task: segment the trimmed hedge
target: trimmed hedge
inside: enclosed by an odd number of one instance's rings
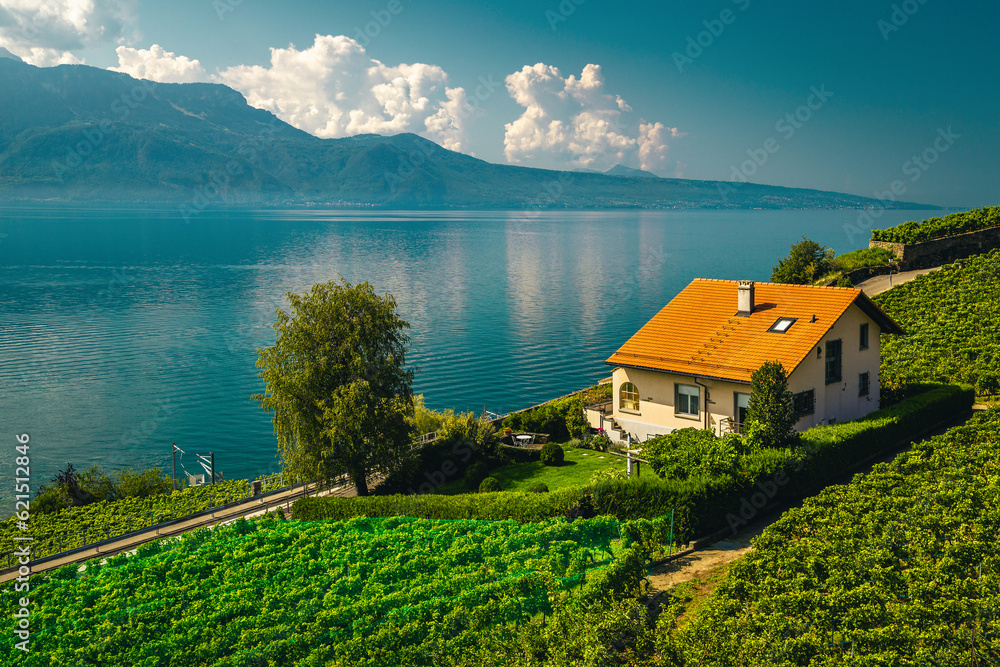
[[[854,422],[817,427],[804,433],[802,446],[796,449],[767,450],[746,458],[744,468],[736,475],[692,478],[684,481],[664,480],[651,476],[630,480],[607,480],[583,486],[560,489],[546,493],[514,492],[449,496],[427,495],[400,495],[357,498],[324,497],[299,499],[293,506],[294,520],[347,519],[357,516],[381,517],[404,516],[436,519],[462,519],[538,521],[557,515],[569,516],[609,515],[621,520],[645,519],[663,516],[675,509],[675,530],[679,541],[750,521],[763,506],[778,501],[795,499],[830,481],[866,459],[887,452],[922,433],[945,418],[971,408],[975,394],[969,386],[933,385],[927,391]]]
[[[322,497],[301,498],[293,504],[293,520],[347,519],[360,516],[375,517],[401,516],[437,519],[515,520],[521,522],[536,522],[559,515],[565,515],[578,507],[583,494],[580,488],[575,487],[543,494],[520,492],[508,492],[497,494],[464,494],[452,496],[432,495],[409,495],[371,496],[362,498]]]
[[[524,448],[505,445],[499,446],[499,457],[511,463],[528,463],[540,461],[541,449]]]

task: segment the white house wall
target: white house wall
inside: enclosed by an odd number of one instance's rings
[[[614,419],[617,423],[637,440],[641,442],[652,436],[665,434],[681,428],[706,428],[704,387],[701,391],[699,417],[675,414],[675,383],[698,386],[698,382],[707,386],[709,393],[709,406],[707,427],[720,434],[724,429],[724,420],[732,418],[735,406],[735,392],[749,393],[749,384],[702,378],[697,378],[665,372],[620,367],[614,370],[613,377]],[[625,382],[632,382],[638,389],[640,399],[639,412],[622,409],[620,401],[620,387]]]
[[[820,352],[818,357],[815,347],[789,377],[789,391],[796,393],[811,389],[815,390],[816,404],[815,413],[800,420],[796,426],[797,430],[804,430],[816,425],[853,420],[866,415],[878,408],[880,390],[880,331],[878,325],[856,305],[852,305],[838,320],[817,346]],[[842,382],[827,385],[825,381],[825,364],[826,342],[838,339],[842,340]],[[859,396],[859,374],[866,371],[870,374],[870,388],[867,396]],[[863,322],[869,324],[869,347],[865,350],[859,349],[860,339],[860,326]]]

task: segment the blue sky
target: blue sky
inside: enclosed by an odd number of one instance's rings
[[[432,139],[489,161],[548,167],[605,169],[617,162],[685,178],[751,181],[872,196],[896,189],[895,198],[962,208],[994,204],[1000,149],[1000,55],[995,34],[1000,8],[982,3],[909,0],[905,2],[765,3],[760,0],[612,3],[605,0],[510,0],[500,3],[423,0],[378,0],[370,2],[266,2],[258,0],[176,0],[169,2],[95,1],[94,15],[84,28],[78,17],[47,18],[39,31],[24,30],[25,9],[12,14],[13,0],[0,0],[0,45],[40,65],[71,58],[149,78],[220,81],[241,90],[252,103],[320,136],[342,136],[364,129],[417,131]],[[431,93],[423,109],[399,104],[420,87]],[[283,50],[283,65],[272,64],[271,47]],[[383,64],[377,76],[366,74],[373,60]],[[70,6],[70,0],[58,0],[39,7]],[[332,39],[343,34],[358,44]]]

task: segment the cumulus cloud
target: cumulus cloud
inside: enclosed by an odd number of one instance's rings
[[[128,74],[138,79],[146,79],[163,83],[184,83],[209,81],[210,77],[197,59],[192,60],[185,56],[180,56],[166,50],[155,43],[147,50],[121,46],[116,49],[120,66],[108,69]]]
[[[271,49],[270,67],[238,65],[221,71],[214,79],[243,92],[251,105],[268,110],[292,125],[320,137],[331,138],[367,133],[389,134],[403,132],[418,133],[452,150],[463,150],[466,121],[471,114],[464,89],[449,87],[447,73],[438,66],[418,63],[389,66],[371,58],[357,41],[345,36],[316,35],[313,45],[301,51],[293,47]]]
[[[665,138],[682,136],[677,129],[639,119],[636,127],[633,109],[618,95],[608,94],[599,64],[587,64],[578,79],[574,74],[565,79],[556,67],[538,63],[507,76],[505,80],[509,95],[526,110],[518,119],[505,125],[505,155],[509,162],[518,163],[542,160],[553,161],[563,166],[605,170],[619,163],[636,163],[643,169],[654,171],[664,168],[668,146]]]
[[[0,0],[0,46],[5,47],[31,64],[42,66],[83,62],[71,53],[80,49],[107,43],[120,43],[130,34],[135,23],[135,0]]]

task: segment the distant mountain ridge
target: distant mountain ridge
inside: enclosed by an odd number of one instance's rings
[[[619,164],[603,172],[605,175],[632,178],[660,179],[661,177],[651,172],[639,169],[631,168],[621,164]]]
[[[839,193],[761,185],[668,178],[618,165],[604,174],[547,170],[495,164],[445,149],[416,135],[363,135],[340,139],[321,139],[288,125],[269,112],[249,106],[241,93],[216,83],[169,84],[138,80],[124,74],[76,64],[41,69],[9,57],[0,57],[0,86],[5,102],[0,105],[0,202],[35,200],[136,203],[168,202],[198,208],[214,205],[336,205],[405,208],[595,208],[618,207],[667,208],[865,208],[882,206],[878,200]],[[900,202],[887,204],[892,208],[937,208]]]

